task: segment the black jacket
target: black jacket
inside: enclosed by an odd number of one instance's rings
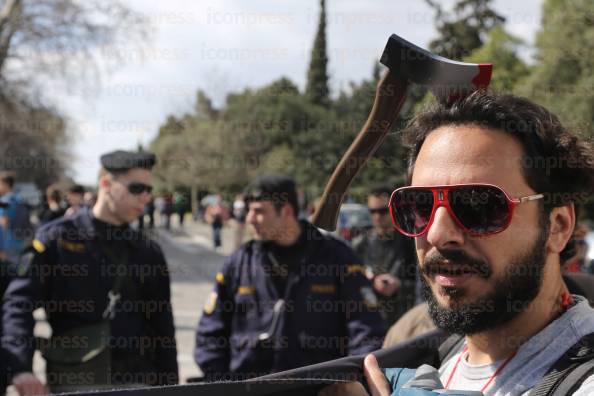
[[[54,335],[80,326],[100,322],[107,306],[108,296],[120,267],[106,255],[106,247],[117,246],[117,255],[125,248],[129,252],[126,266],[125,281],[121,299],[117,304],[115,317],[111,322],[111,336],[110,343],[112,359],[117,367],[119,362],[140,361],[145,363],[142,368],[131,369],[130,381],[137,382],[140,378],[153,385],[173,384],[178,382],[177,354],[170,298],[170,285],[168,267],[159,246],[143,234],[129,227],[115,228],[114,234],[101,239],[89,211],[85,209],[70,218],[63,218],[47,224],[38,231],[31,247],[24,251],[14,271],[14,277],[6,291],[3,310],[3,344],[9,355],[10,368],[13,373],[31,371],[32,357],[34,351],[32,311],[39,306],[44,308]]]
[[[330,236],[323,235],[309,223],[303,222],[304,249],[298,262],[288,274],[284,294],[280,296],[271,275],[275,264],[266,243],[250,241],[229,258],[216,278],[215,288],[206,305],[196,333],[195,360],[208,379],[224,379],[245,378],[312,364],[349,355],[363,354],[379,348],[384,335],[384,328],[370,283],[363,274],[363,267],[353,251],[342,242]],[[280,314],[276,333],[272,338],[262,341],[263,334],[272,329],[274,306],[280,299],[285,300],[285,310]]]

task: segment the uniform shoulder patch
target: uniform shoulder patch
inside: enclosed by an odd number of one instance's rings
[[[365,268],[363,265],[359,264],[350,264],[352,265],[347,265],[347,275],[353,274],[356,273],[365,273]]]
[[[251,295],[255,293],[255,286],[251,285],[243,285],[238,288],[238,292],[236,293],[239,295]]]
[[[34,239],[32,242],[32,245],[36,252],[37,251],[38,253],[42,253],[44,252],[46,248],[44,244],[39,240],[38,239]]]
[[[332,294],[336,292],[336,285],[332,284],[311,284],[310,289],[312,293],[323,294]]]
[[[218,295],[217,293],[213,291],[209,296],[209,297],[204,306],[203,311],[204,309],[204,314],[209,315],[211,315],[214,311],[216,306]]]
[[[59,239],[58,242],[58,246],[62,249],[76,253],[83,253],[87,250],[84,243],[68,241],[63,239]]]

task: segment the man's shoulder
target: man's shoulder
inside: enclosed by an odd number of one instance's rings
[[[45,224],[36,230],[34,242],[35,241],[45,244],[50,243],[57,240],[58,238],[63,237],[69,238],[69,236],[74,237],[78,228],[72,217],[61,217]]]
[[[5,194],[0,197],[0,201],[3,205],[0,208],[0,216],[13,216],[16,207],[20,200],[18,196],[12,192]]]
[[[20,201],[20,197],[15,193],[14,192],[10,192],[5,194],[0,197],[0,202],[7,203],[15,203]]]
[[[310,242],[318,244],[318,251],[325,252],[334,252],[351,255],[354,254],[353,248],[349,242],[337,236],[332,233],[326,232],[322,232],[318,229],[312,225],[308,232],[307,238]]]
[[[243,244],[229,255],[225,260],[224,268],[235,267],[246,261],[250,262],[256,251],[260,251],[263,252],[262,242],[255,240],[249,240]]]
[[[594,394],[594,357],[591,343],[592,341],[592,335],[588,335],[581,340],[572,350],[557,362],[533,389],[537,395],[544,394],[554,388],[556,394],[579,396],[590,396]]]
[[[573,396],[589,396],[594,395],[594,373],[591,373],[591,375],[585,379],[583,383],[581,385],[573,394]]]

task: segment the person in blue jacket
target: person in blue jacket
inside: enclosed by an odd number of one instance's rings
[[[256,239],[248,242],[226,260],[221,271],[217,273],[215,287],[206,304],[196,332],[195,360],[208,380],[244,379],[320,362],[348,355],[364,354],[380,347],[385,331],[374,292],[364,273],[364,268],[353,250],[343,242],[329,235],[324,235],[310,223],[297,219],[298,203],[295,183],[288,177],[281,175],[264,175],[252,182],[245,190],[247,213],[246,221],[253,229]]]
[[[106,383],[90,377],[90,383],[81,383],[75,375],[66,380],[47,378],[51,391],[83,389],[122,384],[166,385],[178,383],[177,354],[170,298],[170,282],[167,264],[159,246],[147,236],[129,226],[142,212],[151,195],[152,185],[150,171],[156,160],[154,154],[117,151],[101,156],[102,169],[99,181],[98,200],[94,207],[81,209],[76,215],[55,220],[39,229],[31,246],[22,253],[4,299],[2,344],[6,351],[12,382],[21,395],[41,394],[47,392],[44,386],[32,373],[32,357],[34,350],[32,309],[43,307],[52,331],[52,340],[61,341],[63,354],[74,348],[82,348],[91,341],[83,330],[87,326],[109,322],[110,335],[107,345],[110,352],[109,368]],[[80,330],[79,339],[65,335]],[[73,374],[77,374],[78,366],[72,366]]]

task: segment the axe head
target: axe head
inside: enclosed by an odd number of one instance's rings
[[[381,58],[380,62],[405,79],[412,83],[427,86],[441,102],[447,103],[478,89],[487,87],[490,83],[492,71],[492,64],[477,64],[454,61],[431,53],[394,34],[389,38]]]
[[[327,230],[335,230],[340,205],[350,184],[366,161],[370,158],[386,136],[404,103],[408,86],[412,84],[419,84],[428,86],[440,101],[447,103],[465,96],[472,91],[487,87],[491,78],[492,64],[473,64],[453,61],[433,54],[412,44],[396,35],[392,35],[389,39],[380,61],[390,69],[378,83],[374,105],[365,124],[335,169],[327,185],[313,219],[313,224]]]

